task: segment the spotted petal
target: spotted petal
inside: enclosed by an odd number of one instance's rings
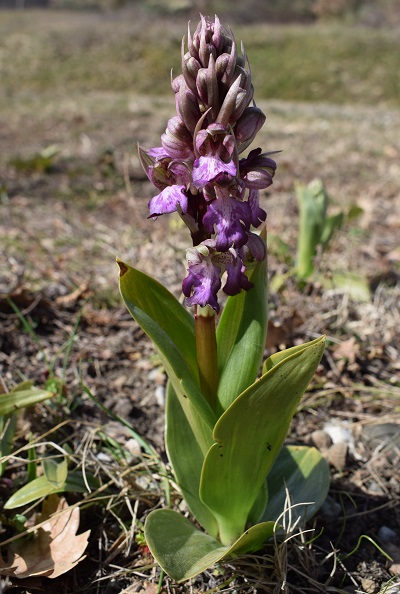
[[[156,217],[159,215],[175,212],[177,208],[178,203],[183,213],[187,213],[188,199],[185,193],[185,186],[179,185],[171,185],[173,186],[168,186],[159,194],[150,200],[149,203],[150,217]]]
[[[226,163],[217,156],[201,156],[194,162],[193,173],[193,184],[199,189],[203,188],[207,183],[216,178],[218,174],[225,173],[234,176],[236,175],[236,167],[233,161]]]
[[[237,257],[233,257],[231,262],[226,265],[227,276],[227,280],[223,289],[226,294],[231,296],[240,293],[242,289],[247,290],[255,286],[249,280],[245,274],[245,267],[241,259],[238,255]]]
[[[248,202],[242,202],[230,196],[217,187],[216,189],[217,199],[211,202],[203,219],[204,228],[210,233],[214,233],[214,227],[217,234],[216,241],[216,248],[218,251],[225,252],[232,246],[239,248],[243,246],[247,241],[249,228],[251,223],[251,210]]]
[[[220,274],[221,269],[212,263],[211,257],[207,257],[201,256],[201,262],[189,266],[187,277],[183,280],[182,287],[183,294],[187,297],[186,302],[187,306],[199,305],[203,307],[208,305],[218,312],[219,306],[217,299],[217,294],[221,286]]]
[[[257,228],[262,222],[266,220],[266,213],[259,205],[259,189],[250,189],[248,201],[251,209],[252,216],[251,221],[253,226]]]

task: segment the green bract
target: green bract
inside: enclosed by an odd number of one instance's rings
[[[150,277],[119,261],[121,294],[131,314],[153,341],[169,376],[166,410],[166,447],[176,480],[193,515],[206,532],[199,530],[186,518],[171,509],[151,511],[145,526],[145,536],[150,550],[163,569],[178,582],[191,578],[223,558],[258,550],[274,533],[274,526],[283,512],[288,493],[293,503],[305,505],[296,508],[303,518],[311,516],[323,504],[329,485],[329,470],[327,464],[315,448],[297,447],[283,447],[292,417],[322,357],[325,341],[322,337],[271,356],[262,367],[262,376],[257,378],[262,362],[267,324],[266,261],[256,263],[251,276],[254,288],[228,299],[217,329],[218,368],[219,380],[215,411],[202,393],[197,366],[195,331],[192,317],[172,294]]]

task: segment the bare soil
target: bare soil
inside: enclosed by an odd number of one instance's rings
[[[237,592],[400,592],[381,588],[400,570],[400,447],[396,428],[400,428],[400,359],[398,331],[400,320],[400,193],[400,110],[275,102],[260,104],[269,119],[257,142],[266,150],[281,150],[275,183],[262,200],[268,212],[268,232],[272,238],[269,259],[270,281],[280,288],[270,292],[270,323],[265,355],[324,333],[328,335],[328,348],[314,380],[296,415],[288,441],[325,446],[327,422],[348,432],[347,443],[328,449],[333,484],[326,504],[309,528],[316,530],[287,544],[284,568],[270,550],[220,567],[179,588],[165,577],[160,592],[232,591]],[[25,377],[42,386],[57,377],[63,386],[57,401],[37,406],[22,418],[17,443],[24,444],[29,431],[36,435],[54,430],[54,438],[79,449],[79,444],[101,428],[124,449],[132,436],[95,404],[82,387],[82,381],[103,406],[122,417],[166,459],[163,442],[163,394],[166,378],[151,344],[120,303],[115,256],[156,277],[179,297],[188,237],[174,216],[147,221],[147,202],[153,191],[137,164],[135,142],[155,147],[173,110],[173,100],[114,93],[42,99],[37,106],[33,97],[22,98],[0,114],[0,243],[0,379],[8,389]],[[122,527],[105,506],[83,507],[82,529],[93,529],[87,560],[57,580],[42,579],[40,586],[44,592],[157,592],[159,572],[139,542],[121,539]],[[303,288],[290,277],[279,283],[289,268],[277,246],[276,237],[288,244],[291,257],[295,255],[298,219],[294,183],[308,183],[314,176],[322,178],[330,194],[332,212],[357,204],[364,212],[337,234],[328,252],[318,257],[318,275]],[[135,517],[142,522],[148,509],[163,500],[157,477],[144,494],[132,481],[120,479],[115,515],[130,527],[136,500]],[[354,301],[345,290],[324,288],[323,280],[336,272],[362,274],[371,290],[371,298],[365,302]],[[20,463],[9,467],[0,484],[0,497],[3,503],[24,479]],[[61,150],[46,166],[36,155],[52,143]],[[97,462],[100,444],[95,438],[87,442],[91,466]],[[382,435],[371,436],[366,428],[386,423]],[[3,511],[4,540],[14,533]],[[25,585],[15,591],[32,591]],[[69,423],[55,430],[56,423]],[[378,546],[393,559],[385,558]]]

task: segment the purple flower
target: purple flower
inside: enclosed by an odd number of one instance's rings
[[[260,226],[260,224],[266,220],[266,212],[260,208],[259,203],[259,190],[255,189],[251,189],[249,193],[248,202],[250,206],[251,210],[251,224],[256,228]]]
[[[231,296],[240,293],[241,289],[248,290],[254,286],[249,280],[245,274],[245,267],[243,263],[242,258],[234,254],[233,253],[231,261],[226,264],[227,280],[223,288],[223,290],[226,294]]]
[[[186,303],[188,306],[199,305],[203,307],[208,305],[219,313],[219,305],[217,299],[217,294],[221,286],[221,281],[220,277],[221,269],[213,263],[211,252],[202,244],[198,249],[194,248],[188,251],[188,276],[183,280],[182,287],[182,291],[186,298]]]
[[[266,246],[265,242],[259,236],[254,233],[249,233],[247,243],[244,248],[243,248],[245,252],[249,252],[251,257],[259,261],[263,261],[266,257],[267,253]]]
[[[229,194],[227,189],[216,187],[215,189],[217,198],[210,203],[206,213],[203,218],[203,224],[205,229],[211,234],[216,232],[216,250],[223,252],[227,251],[230,247],[234,246],[238,248],[243,246],[247,242],[249,229],[251,222],[251,210],[248,202],[242,202],[231,196]]]
[[[235,176],[236,172],[236,167],[233,161],[226,163],[221,160],[218,156],[201,156],[194,161],[192,177],[195,188],[201,189],[209,182],[215,179],[220,173]]]
[[[193,35],[188,27],[187,43],[182,40],[182,72],[171,81],[176,103],[176,115],[170,118],[161,140],[162,145],[146,151],[139,147],[140,161],[150,180],[158,189],[158,194],[149,201],[150,218],[177,211],[189,229],[194,247],[188,251],[188,272],[182,286],[187,305],[207,305],[219,311],[217,294],[221,287],[221,275],[226,271],[225,294],[234,295],[251,288],[252,284],[246,276],[245,262],[249,260],[263,260],[266,256],[265,241],[250,231],[251,226],[258,228],[266,218],[266,213],[259,205],[259,190],[271,186],[276,167],[275,161],[259,149],[252,150],[247,157],[239,160],[239,156],[252,142],[265,120],[265,115],[254,103],[250,68],[243,46],[239,52],[231,31],[222,27],[219,18],[202,17]]]
[[[237,171],[235,163],[231,160],[235,145],[234,137],[230,134],[225,126],[216,123],[211,125],[206,129],[202,129],[197,132],[195,140],[195,149],[198,156],[194,163],[193,172],[193,182],[197,189],[201,189],[209,182],[213,180],[220,174],[224,173],[234,177]]]
[[[239,163],[240,175],[241,178],[246,187],[250,189],[265,189],[273,183],[273,178],[276,168],[276,163],[258,148],[251,151],[246,159],[241,159]]]
[[[178,205],[183,213],[187,213],[188,203],[188,199],[185,193],[185,186],[179,185],[173,185],[171,186],[167,186],[161,193],[154,197],[149,202],[149,209],[150,213],[149,217],[156,217],[162,214],[168,214],[177,211]]]

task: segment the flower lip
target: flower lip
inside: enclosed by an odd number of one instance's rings
[[[236,164],[232,161],[226,163],[217,156],[201,156],[194,161],[192,177],[194,186],[198,189],[202,189],[207,183],[213,181],[219,174],[227,174],[233,177],[236,175]]]
[[[188,199],[185,193],[185,186],[179,185],[172,185],[163,189],[161,193],[151,199],[148,204],[150,213],[148,218],[155,218],[160,215],[175,212],[178,204],[183,213],[187,213],[188,203]]]
[[[182,287],[182,291],[186,298],[186,303],[188,306],[199,305],[203,307],[208,305],[218,313],[220,309],[217,298],[217,294],[221,286],[221,280],[220,278],[221,268],[214,263],[212,257],[212,250],[201,249],[199,245],[199,249],[193,248],[188,255],[188,276],[183,280]]]

